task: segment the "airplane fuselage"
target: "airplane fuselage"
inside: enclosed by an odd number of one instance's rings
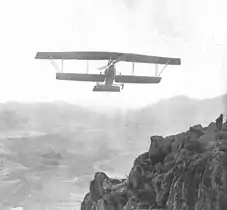
[[[116,70],[115,66],[110,66],[105,72],[106,77],[105,81],[105,85],[108,86],[112,86],[116,75]]]

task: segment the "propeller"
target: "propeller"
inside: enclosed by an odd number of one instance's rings
[[[106,66],[105,66],[98,68],[99,71],[103,71],[109,67],[108,65]]]
[[[115,65],[115,63],[120,62],[118,61],[112,61],[112,62],[106,65],[107,66],[103,66],[99,68],[97,69],[101,71],[108,69],[110,66]]]
[[[112,61],[105,66],[98,68],[99,71],[102,71],[107,69],[111,66],[116,64],[116,63],[120,61],[123,56],[121,56],[116,60]]]

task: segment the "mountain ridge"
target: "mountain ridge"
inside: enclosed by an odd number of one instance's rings
[[[126,210],[139,209],[162,210],[184,210],[188,209],[199,210],[205,209],[210,210],[225,210],[227,207],[227,190],[226,186],[227,180],[226,160],[227,148],[226,139],[227,141],[227,121],[223,123],[220,115],[215,122],[211,122],[208,126],[202,127],[200,124],[192,126],[184,132],[169,136],[164,138],[158,135],[150,136],[150,145],[148,151],[141,154],[134,160],[132,168],[126,178],[120,179],[109,178],[102,170],[96,172],[88,190],[81,205],[81,210]]]

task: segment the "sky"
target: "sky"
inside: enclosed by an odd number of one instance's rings
[[[1,64],[0,73],[0,102],[9,101],[16,101],[25,102],[61,100],[74,103],[102,106],[139,107],[155,102],[161,99],[181,95],[202,99],[217,96],[226,92],[227,88],[227,38],[227,29],[224,25],[227,18],[227,2],[223,0],[194,0],[188,1],[180,0],[65,0],[10,0],[1,2],[0,11],[0,24],[1,28],[0,47]],[[93,93],[92,89],[95,83],[60,81],[55,79],[56,70],[48,60],[38,60],[34,59],[36,52],[43,51],[82,51],[80,50],[111,51],[148,54],[156,56],[177,57],[181,58],[182,66],[168,66],[164,72],[161,83],[146,85],[125,85],[123,92],[119,93]],[[70,61],[64,61],[64,72],[86,72],[86,62]],[[154,71],[154,65],[142,64],[135,64],[136,74],[143,74],[152,75]],[[122,74],[131,72],[131,64],[119,63],[116,67]],[[89,62],[90,72],[97,72],[97,68],[106,64],[102,62]]]

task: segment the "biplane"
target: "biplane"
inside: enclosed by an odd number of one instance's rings
[[[144,84],[155,83],[159,83],[161,80],[161,75],[165,68],[169,65],[180,65],[181,63],[180,58],[159,57],[146,55],[125,53],[111,52],[92,51],[88,52],[84,51],[78,52],[37,52],[35,59],[49,59],[58,71],[56,74],[56,79],[61,80],[68,80],[88,82],[97,82],[92,91],[95,91],[120,92],[123,88],[125,83]],[[87,60],[87,73],[63,73],[63,60],[71,60],[73,59],[80,60]],[[134,75],[135,63],[151,63],[155,64],[155,76],[138,76]],[[107,65],[99,68],[100,73],[94,74],[89,73],[88,65],[88,61],[92,60],[104,60],[108,61]],[[116,73],[116,64],[119,62],[132,62],[132,75],[124,75]],[[59,69],[54,60],[62,60],[61,72],[59,72]],[[158,65],[165,65],[159,72]]]

